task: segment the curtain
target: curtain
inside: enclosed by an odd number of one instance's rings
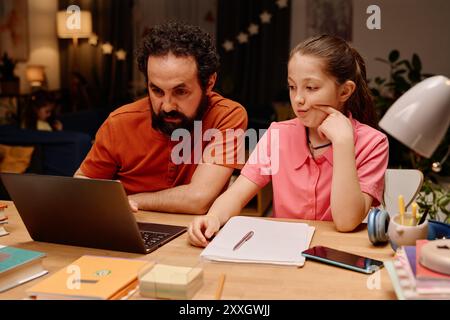
[[[60,39],[61,85],[70,96],[71,111],[77,111],[81,109],[100,108],[111,110],[130,102],[132,98],[129,85],[132,80],[132,66],[134,62],[132,20],[133,0],[112,1],[108,0],[81,0],[77,1],[61,0],[59,4],[59,10],[66,10],[69,5],[73,4],[78,5],[81,9],[90,11],[92,15],[93,32],[98,36],[98,45],[90,45],[86,39],[80,39],[79,44],[76,50],[69,39]],[[104,54],[101,45],[108,42],[113,46],[113,54]],[[115,54],[120,48],[127,53],[125,60],[119,60]]]
[[[273,116],[272,101],[288,99],[287,88],[287,64],[290,47],[290,2],[281,0],[277,1],[271,0],[219,0],[218,5],[217,38],[217,46],[221,59],[221,68],[218,81],[217,90],[222,94],[243,104],[249,115],[249,127],[267,127]],[[249,37],[245,43],[245,35],[241,37],[242,44],[237,37],[243,32]],[[228,49],[232,41],[232,50],[227,50],[224,46],[228,42]],[[255,24],[252,31],[248,30],[251,24]],[[265,23],[260,15],[265,13]]]

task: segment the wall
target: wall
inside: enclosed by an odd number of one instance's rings
[[[385,64],[375,61],[376,57],[386,58],[392,49],[399,49],[401,57],[410,59],[413,53],[417,53],[421,58],[424,72],[444,75],[450,78],[450,0],[353,0],[353,40],[352,44],[362,54],[366,61],[369,78],[380,76],[386,77],[388,73],[388,68]],[[292,17],[291,48],[305,38],[304,26],[306,19],[305,10],[306,0],[292,0]],[[377,4],[381,10],[381,30],[369,30],[366,26],[366,21],[369,16],[366,12],[367,6]]]
[[[134,46],[137,48],[140,42],[142,33],[147,27],[173,20],[177,20],[199,26],[209,33],[214,37],[216,32],[217,10],[217,0],[135,0],[133,16],[134,42]],[[141,92],[146,89],[144,77],[137,67],[136,63],[133,64],[133,82],[132,86],[136,92]],[[213,21],[206,21],[205,17],[211,12],[213,15]]]
[[[29,39],[29,60],[18,64],[16,70],[16,74],[21,78],[21,92],[25,93],[30,91],[29,85],[25,76],[26,65],[37,64],[46,66],[45,71],[47,78],[48,86],[49,90],[60,89],[60,77],[59,56],[58,41],[56,33],[56,14],[58,5],[57,0],[28,0]]]
[[[377,75],[386,76],[388,71],[385,65],[374,60],[377,57],[386,57],[393,48],[399,49],[403,57],[410,58],[415,51],[421,57],[425,72],[430,73],[442,74],[450,77],[450,0],[353,0],[353,44],[366,59],[369,79]],[[58,42],[56,35],[56,13],[58,4],[57,0],[28,0],[30,54],[28,62],[18,64],[16,74],[21,77],[21,92],[28,92],[29,86],[25,79],[25,64],[45,64],[49,88],[56,89],[60,87],[60,76]],[[291,47],[305,38],[304,29],[306,0],[292,0],[292,14]],[[177,16],[174,7],[159,0],[153,2],[151,7],[141,11],[142,16],[150,21],[159,22],[158,19]],[[370,30],[366,28],[366,20],[368,16],[365,9],[372,4],[378,4],[381,9],[381,30]],[[193,1],[197,8],[205,6],[202,1]],[[194,17],[191,9],[192,18],[202,20],[203,16]],[[165,11],[165,15],[160,14]]]

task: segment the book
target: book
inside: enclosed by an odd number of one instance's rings
[[[417,281],[413,274],[409,260],[406,253],[405,247],[399,247],[393,260],[384,262],[385,267],[391,280],[396,295],[399,300],[409,300],[442,299],[446,300],[450,299],[450,295],[442,292],[429,292],[425,293],[417,291]]]
[[[450,294],[450,276],[442,273],[436,272],[424,266],[420,263],[421,249],[430,240],[416,240],[416,287],[417,291],[423,294],[432,294],[441,293]]]
[[[126,298],[130,293],[137,288],[138,282],[137,278],[139,270],[147,265],[150,261],[85,255],[27,290],[27,295],[34,299],[57,300],[75,299],[98,300],[117,300]]]
[[[152,269],[140,277],[139,284],[140,294],[145,297],[171,299],[191,299],[195,293],[203,284],[203,269],[196,267],[178,266],[162,264],[155,264]]]
[[[2,292],[37,278],[48,273],[44,268],[42,264],[42,260],[45,256],[45,253],[17,248],[9,246],[0,246],[0,292]]]
[[[403,248],[407,257],[410,267],[415,278],[416,274],[416,246],[404,246]]]
[[[8,223],[8,219],[4,211],[7,207],[7,205],[5,204],[0,203],[0,237],[8,235],[9,233],[5,228],[3,225]]]
[[[304,265],[305,259],[301,253],[309,247],[315,228],[304,223],[296,222],[288,222],[241,216],[237,216],[231,218],[202,252],[200,256],[206,260],[246,263],[255,263],[285,265],[290,265],[299,267]],[[244,236],[249,234],[252,231],[253,232],[251,237],[237,249],[233,250],[236,245],[243,240]]]

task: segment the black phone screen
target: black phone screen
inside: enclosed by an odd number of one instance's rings
[[[383,266],[383,262],[373,259],[349,253],[326,247],[322,246],[317,246],[304,251],[303,254],[305,257],[317,260],[339,266],[363,272],[370,273],[375,271]]]

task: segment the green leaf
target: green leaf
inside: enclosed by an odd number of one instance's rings
[[[414,53],[412,59],[412,65],[414,69],[414,70],[420,73],[422,66],[421,61],[418,55]]]
[[[445,208],[450,202],[450,197],[446,196],[441,197],[438,201],[438,206],[442,208]]]
[[[378,85],[382,85],[386,80],[386,79],[378,77],[375,78],[375,83]]]
[[[397,65],[398,66],[402,65],[403,63],[407,68],[408,70],[412,70],[412,68],[411,63],[407,60],[402,60],[398,62]]]
[[[391,63],[387,60],[380,58],[375,58],[375,60],[388,64],[389,64]]]
[[[394,76],[397,76],[402,74],[406,72],[406,70],[404,69],[400,69],[402,70],[396,70],[398,71],[394,72]]]
[[[413,70],[409,72],[408,77],[410,81],[414,84],[420,82],[421,80],[421,76],[419,72],[415,70]]]
[[[376,96],[376,97],[380,96],[380,94],[379,90],[378,90],[374,88],[372,88],[371,91],[372,95]]]
[[[389,55],[389,60],[392,64],[393,63],[399,59],[400,54],[398,50],[392,50]]]

